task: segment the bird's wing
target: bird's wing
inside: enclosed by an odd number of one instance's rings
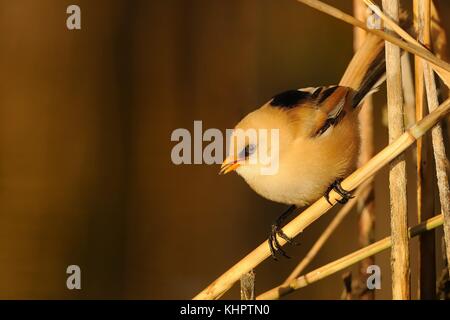
[[[350,88],[342,86],[323,86],[325,87],[307,88],[287,91],[279,94],[272,98],[270,102],[270,107],[281,108],[287,111],[291,117],[293,122],[299,121],[305,134],[311,136],[315,136],[323,134],[329,128],[338,124],[340,119],[345,115],[345,108],[350,105],[349,101],[354,91]]]
[[[322,90],[322,91],[318,96],[317,106],[318,110],[315,120],[315,125],[313,129],[312,135],[317,136],[321,135],[331,128],[337,125],[341,119],[345,116],[346,110],[350,105],[350,97],[352,96],[353,90],[350,88],[342,86],[333,86]]]

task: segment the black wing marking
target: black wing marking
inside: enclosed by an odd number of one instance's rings
[[[297,90],[288,90],[273,97],[270,103],[270,105],[274,107],[287,108],[292,108],[303,102],[308,100],[311,99],[311,93],[305,91]]]
[[[325,122],[325,124],[317,131],[315,135],[316,137],[321,135],[327,131],[330,127],[335,127],[345,115],[346,114],[345,111],[341,111],[337,116],[332,118],[328,118]]]
[[[347,92],[339,101],[336,105],[334,105],[333,109],[328,112],[328,117],[322,127],[317,131],[315,135],[319,136],[326,132],[330,127],[334,127],[339,124],[343,117],[345,116],[346,112],[344,111],[344,107],[347,100],[348,92]],[[338,88],[336,87],[334,88],[330,88],[326,90],[330,90],[333,89],[333,93]]]
[[[335,93],[339,86],[334,85],[332,86],[312,87],[295,90],[289,90],[274,96],[270,102],[270,106],[278,108],[289,109],[294,109],[309,101],[309,107],[313,106],[317,108],[325,107],[327,114],[328,112],[328,117],[320,128],[319,128],[314,132],[313,136],[319,136],[326,132],[331,127],[336,126],[345,115],[344,107],[347,95],[343,96],[340,101],[336,101],[336,105],[332,106],[331,111],[328,105],[326,108],[324,102]]]
[[[385,51],[381,49],[381,51],[376,58],[372,63],[366,73],[359,88],[353,98],[352,105],[353,109],[354,108],[358,107],[365,98],[369,95],[377,90],[377,86],[380,86],[384,81],[384,77],[386,72],[386,68]]]
[[[334,93],[339,86],[322,86],[322,87],[298,89],[299,90],[289,90],[281,93],[273,97],[270,103],[270,105],[274,107],[285,108],[292,109],[300,104],[308,101],[313,102],[318,106]]]
[[[330,96],[337,90],[338,86],[332,86],[330,87],[329,87],[323,91],[320,92],[318,103],[320,104],[321,103],[324,101]]]
[[[323,87],[317,87],[317,89],[316,87],[312,93],[311,97],[314,99],[316,99],[322,91],[325,88]]]

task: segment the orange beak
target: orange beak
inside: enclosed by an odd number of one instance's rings
[[[235,171],[241,164],[237,161],[239,160],[235,160],[234,157],[231,160],[229,156],[227,159],[226,158],[222,164],[221,169],[219,173],[224,175],[230,172]]]

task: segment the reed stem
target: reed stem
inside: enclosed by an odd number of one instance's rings
[[[367,184],[358,188],[354,195],[355,199],[351,200],[342,207],[333,219],[308,252],[283,283],[288,283],[299,276],[311,262],[316,256],[323,246],[340,224],[351,211],[355,206],[359,200],[362,194],[367,193],[368,189],[368,184]]]
[[[387,237],[366,247],[358,250],[308,273],[300,277],[295,279],[289,283],[278,286],[258,296],[257,295],[257,300],[271,300],[278,299],[296,290],[298,290],[338,272],[339,272],[364,259],[390,248],[392,244],[392,240],[391,237]],[[430,219],[409,229],[409,237],[413,238],[418,235],[441,226],[443,223],[443,215],[438,215]]]
[[[390,165],[389,183],[390,195],[391,217],[391,234],[392,244],[391,257],[392,295],[394,300],[406,300],[410,299],[410,273],[409,250],[407,214],[408,213],[406,187],[407,187],[406,172],[406,162],[403,154],[394,160]],[[392,142],[404,133],[404,123],[403,96],[401,74],[401,52],[399,47],[386,41],[386,62],[387,90],[389,133],[389,141]],[[383,0],[383,8],[386,14],[396,21],[399,19],[399,4],[398,0]],[[386,31],[393,33],[390,29]]]
[[[364,247],[374,242],[375,226],[375,197],[374,182],[372,178],[362,195],[358,200],[358,241],[360,247]],[[360,132],[361,142],[360,153],[358,161],[358,167],[362,166],[368,162],[374,153],[374,134],[373,97],[369,96],[364,102],[359,113]],[[364,289],[368,275],[366,271],[369,266],[375,264],[375,257],[371,256],[361,261],[358,268],[359,270],[355,283],[355,287]],[[368,11],[365,5],[359,0],[353,0],[354,15],[359,20],[366,21]],[[356,52],[363,43],[368,32],[354,26],[354,51]],[[364,300],[373,300],[375,297],[375,290],[361,290],[360,298]]]
[[[434,212],[434,185],[432,161],[432,148],[428,133],[422,138],[418,140],[416,149],[417,155],[417,214],[419,223],[429,218],[431,213]],[[433,231],[419,236],[419,260],[418,295],[419,299],[434,299],[436,292],[435,235]],[[413,4],[414,16],[414,24],[417,36],[419,42],[428,47],[430,46],[430,22],[431,4],[430,0],[414,0]],[[421,120],[425,113],[425,101],[424,68],[423,59],[415,57],[416,107],[416,121]]]
[[[345,190],[353,190],[362,184],[370,178],[386,165],[411,146],[417,139],[421,137],[437,123],[450,113],[450,99],[448,99],[435,110],[419,122],[410,128],[392,143],[377,154],[365,165],[359,168],[348,177],[341,184]],[[271,255],[266,240],[256,248],[207,287],[194,297],[194,299],[215,299],[230,289],[233,284],[240,279],[241,275],[253,269]],[[324,214],[332,208],[323,196],[290,222],[282,229],[288,236],[292,238],[296,236]],[[333,205],[337,202],[333,199],[339,199],[339,195],[333,191],[329,193]],[[287,242],[280,238],[280,244],[283,245]]]
[[[434,69],[448,86],[450,86],[450,64],[438,58],[425,48],[421,46],[410,36],[403,30],[400,35],[408,36],[406,42],[396,37],[381,30],[368,28],[365,23],[345,13],[340,10],[318,0],[296,0],[345,22],[374,34],[387,41],[400,47],[408,52],[423,58],[432,64]],[[401,28],[388,18],[385,17],[385,22],[394,30],[401,31]]]

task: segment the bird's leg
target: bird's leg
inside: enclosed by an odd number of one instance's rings
[[[349,199],[354,198],[354,197],[351,192],[350,192],[346,190],[341,186],[341,181],[342,183],[343,179],[338,179],[330,185],[325,193],[324,197],[325,197],[329,204],[332,205],[332,204],[329,197],[330,192],[333,190],[337,193],[343,198],[341,199],[337,199],[336,201],[341,204],[343,204],[347,203]]]
[[[291,213],[295,211],[296,207],[295,205],[291,205],[282,215],[281,214],[272,226],[268,241],[270,250],[273,258],[277,260],[276,256],[278,252],[285,257],[290,258],[282,248],[282,247],[278,240],[278,236],[285,240],[286,242],[290,243],[294,243],[292,238],[288,237],[281,228],[281,226],[286,219],[288,218]]]
[[[277,254],[280,254],[286,258],[290,258],[282,248],[280,243],[279,242],[277,237],[277,233],[272,231],[269,236],[268,242],[271,253],[271,255],[274,260],[278,260],[277,258]]]

